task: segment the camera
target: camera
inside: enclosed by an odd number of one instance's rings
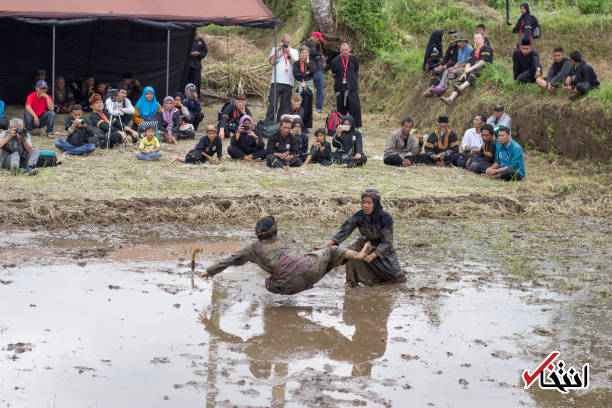
[[[290,45],[286,42],[284,42],[280,45],[284,48],[288,48],[289,46]]]
[[[234,134],[237,130],[238,129],[238,125],[235,123],[232,123],[228,124],[228,129],[230,132],[234,132]]]
[[[111,99],[112,102],[116,102],[117,92],[118,94],[118,89],[114,88],[111,88],[107,90],[107,97]]]
[[[248,125],[244,125],[242,126],[244,130],[248,131],[250,128]]]
[[[85,120],[81,118],[77,119],[76,118],[75,123],[80,126],[84,124],[85,124]]]
[[[27,138],[27,130],[23,128],[16,128],[15,131],[17,136],[23,138]]]

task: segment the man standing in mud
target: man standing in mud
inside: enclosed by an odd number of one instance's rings
[[[337,110],[344,115],[349,114],[355,119],[354,127],[357,129],[361,128],[362,124],[360,100],[358,92],[358,80],[359,62],[357,57],[351,53],[351,48],[347,43],[343,43],[340,47],[340,55],[336,56],[332,61],[330,67],[335,80],[334,88],[337,104]]]

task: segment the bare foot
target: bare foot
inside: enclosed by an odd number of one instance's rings
[[[197,275],[201,278],[206,279],[210,278],[210,274],[209,276],[206,272],[199,272]]]
[[[370,242],[369,241],[365,243],[365,244],[361,251],[359,253],[359,259],[364,259],[368,254],[372,247]]]
[[[290,167],[288,166],[283,166],[283,167],[286,171],[290,171]]]

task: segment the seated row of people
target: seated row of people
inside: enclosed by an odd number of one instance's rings
[[[402,121],[401,128],[391,133],[386,143],[383,160],[385,164],[396,166],[410,166],[414,164],[427,164],[439,166],[454,165],[476,173],[506,180],[522,180],[525,176],[525,172],[522,149],[511,137],[509,128],[500,124],[496,131],[493,125],[485,122],[485,116],[479,114],[474,118],[473,127],[466,131],[460,144],[455,132],[449,128],[448,118],[443,116],[439,117],[436,130],[427,136],[426,141],[424,135],[415,136],[412,131],[413,121],[410,117]],[[496,104],[496,111],[503,111],[503,106]],[[491,116],[499,121],[502,115],[497,116]],[[424,147],[424,153],[421,152]]]
[[[580,51],[571,51],[569,59],[565,57],[562,47],[558,46],[553,49],[553,62],[546,77],[543,77],[543,69],[540,63],[539,54],[534,50],[531,42],[527,39],[523,39],[519,48],[513,52],[513,75],[515,80],[524,83],[536,83],[540,88],[545,89],[551,94],[555,94],[557,87],[563,85],[564,90],[570,92],[570,100],[574,100],[585,94],[591,89],[597,89],[600,84],[594,69],[583,60]]]

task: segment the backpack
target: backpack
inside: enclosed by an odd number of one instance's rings
[[[534,17],[536,20],[536,26],[533,30],[533,37],[534,39],[538,39],[541,37],[542,33],[541,25],[538,19],[534,15]]]
[[[233,104],[233,102],[227,102],[219,109],[218,114],[218,123],[221,119],[223,114],[223,112],[228,106]]]
[[[40,153],[37,163],[37,167],[52,167],[61,164],[61,162],[58,162],[56,154],[53,151],[41,150]]]
[[[280,129],[280,124],[277,124],[272,121],[260,120],[255,128],[254,133],[259,136],[265,139],[269,138],[269,137]]]
[[[333,136],[336,132],[337,128],[342,122],[344,118],[344,115],[337,111],[331,111],[326,120],[326,129],[328,133],[328,135]]]

